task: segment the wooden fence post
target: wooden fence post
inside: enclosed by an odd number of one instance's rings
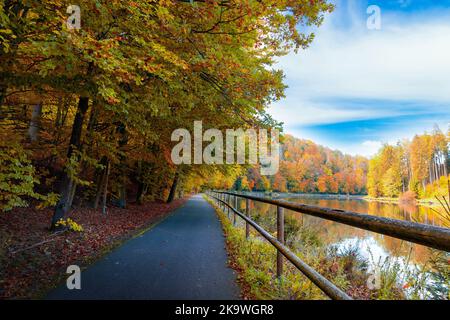
[[[228,217],[231,221],[230,214],[230,207],[229,209],[230,202],[230,196],[228,193],[226,196],[227,209]]]
[[[235,194],[234,199],[234,207],[237,212],[238,210],[238,198]],[[234,217],[232,218],[234,218],[233,223],[234,227],[236,224],[236,213],[234,213]]]
[[[225,205],[226,201],[226,196],[227,195],[223,194],[223,200],[222,198],[223,202],[222,201],[223,208],[223,212],[226,213],[226,203]]]
[[[250,238],[249,237],[250,231],[249,224],[246,220],[246,224],[245,231],[246,239]],[[246,216],[249,217],[250,212],[249,207],[249,203],[250,203],[249,199],[246,199]]]
[[[284,233],[284,211],[282,207],[277,206],[277,240],[283,244],[285,244]],[[282,275],[283,271],[283,256],[280,251],[277,250],[277,277],[280,279]]]
[[[224,199],[223,197],[224,204],[223,202],[224,208],[224,213],[227,214],[228,214],[226,203],[227,203],[227,195],[225,194],[223,194]]]

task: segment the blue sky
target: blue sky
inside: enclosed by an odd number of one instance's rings
[[[269,112],[277,119],[284,122],[285,132],[352,154],[371,156],[385,143],[392,143],[433,129],[436,124],[444,131],[448,129],[450,118],[450,0],[433,1],[429,0],[393,0],[375,1],[353,0],[335,0],[336,10],[326,17],[324,25],[315,31],[316,37],[311,47],[296,54],[292,53],[280,59],[277,66],[285,71],[285,81],[289,87],[286,91],[286,98],[274,104]],[[381,10],[381,30],[369,30],[365,24],[369,15],[365,12],[369,5],[378,5]]]

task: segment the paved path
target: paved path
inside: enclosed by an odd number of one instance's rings
[[[236,284],[234,272],[227,267],[227,257],[222,229],[213,209],[199,194],[189,199],[183,207],[177,209],[173,214],[150,230],[138,237],[127,242],[81,273],[81,290],[68,290],[65,284],[50,292],[46,299],[239,299],[239,290]]]

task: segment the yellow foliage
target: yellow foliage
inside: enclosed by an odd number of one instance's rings
[[[65,226],[69,228],[67,229],[77,232],[82,232],[84,231],[82,226],[71,219],[69,218],[65,219],[67,220],[61,219],[56,223],[57,228],[59,226]]]

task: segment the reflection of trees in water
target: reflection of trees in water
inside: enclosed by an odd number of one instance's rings
[[[354,227],[288,210],[285,210],[285,237],[287,246],[295,252],[300,253],[318,253],[328,245],[336,244],[343,245],[355,243],[350,249],[354,249],[365,257],[369,251],[374,256],[365,258],[368,263],[385,263],[385,261],[394,261],[389,267],[389,273],[401,280],[404,271],[408,274],[409,266],[428,264],[426,268],[429,268],[432,256],[432,252],[429,248]],[[408,204],[399,205],[373,202],[357,201],[353,200],[343,201],[332,199],[315,199],[311,201],[303,201],[297,198],[297,201],[318,206],[334,208],[363,213],[367,213],[383,217],[412,221],[432,223],[433,215],[430,209]],[[270,233],[276,235],[276,206],[257,202],[249,201],[250,214],[253,219]],[[434,278],[428,291],[432,292],[439,288],[443,287],[439,297],[448,297],[448,275],[445,279],[443,275],[448,274],[448,256],[444,255],[440,263],[443,267],[439,269],[432,264],[432,270],[440,270],[431,274]],[[238,203],[239,210],[245,212],[246,199],[241,199]],[[385,254],[401,259],[384,260]],[[359,239],[364,241],[353,241]],[[398,265],[395,261],[400,261]]]
[[[308,228],[312,233],[316,233],[318,237],[323,243],[332,244],[342,241],[344,239],[357,237],[361,239],[371,236],[375,239],[380,246],[385,249],[387,253],[393,256],[408,256],[411,249],[411,259],[416,262],[425,263],[429,258],[430,254],[428,248],[390,237],[331,221],[311,216],[288,210],[287,209],[285,215],[289,220],[293,220],[288,223],[296,223],[288,228],[293,231],[303,227]],[[436,216],[430,208],[403,203],[398,204],[375,202],[370,202],[359,200],[322,199],[314,198],[293,198],[288,200],[306,204],[339,209],[389,218],[424,223],[434,224],[439,225],[440,220]],[[276,206],[264,203],[249,201],[250,215],[255,221],[268,231],[272,233],[276,232]],[[238,205],[241,209],[241,211],[245,211],[245,200],[241,199]]]
[[[371,236],[375,239],[380,246],[385,249],[388,254],[394,256],[408,256],[411,250],[411,258],[413,262],[423,263],[429,260],[429,251],[426,247],[409,243],[401,240],[349,226],[336,222],[322,219],[292,211],[286,210],[286,220],[292,220],[287,223],[294,223],[296,224],[285,228],[293,231],[303,227],[308,228],[312,233],[316,233],[318,237],[323,243],[332,244],[340,242],[344,239],[357,237],[361,239]],[[387,218],[397,219],[431,224],[434,220],[436,224],[437,220],[431,209],[411,204],[397,204],[374,202],[369,202],[358,200],[316,199],[309,199],[289,199],[299,202],[307,204],[375,215]],[[276,207],[269,204],[250,201],[250,213],[253,219],[264,228],[268,231],[274,233],[276,230]],[[241,200],[239,205],[245,212],[245,200]],[[286,239],[290,236],[286,234]]]
[[[434,225],[442,226],[442,222],[441,219],[431,208],[422,206],[417,206],[413,204],[401,203],[398,206],[399,210],[403,216],[405,220]]]
[[[289,201],[324,207],[339,209],[360,213],[374,215],[382,217],[402,220],[435,225],[442,225],[441,220],[430,208],[409,203],[400,203],[398,204],[378,202],[374,201],[370,202],[361,200],[348,199],[350,200],[334,199],[306,198],[292,198],[287,200]],[[255,213],[258,209],[262,215],[262,213],[275,212],[275,206],[258,202],[250,201],[250,211]],[[241,208],[245,209],[245,200],[241,200]]]
[[[306,204],[345,210],[359,213],[368,214],[389,218],[438,225],[442,225],[442,224],[439,218],[430,208],[409,203],[398,203],[400,204],[378,202],[374,201],[370,202],[362,200],[347,199],[349,200],[336,199],[300,198],[293,198],[287,200]]]
[[[409,242],[394,238],[377,234],[376,236],[376,240],[390,255],[397,256],[410,256],[412,262],[422,263],[426,263],[429,259],[430,255],[430,249],[424,246],[415,244]]]

